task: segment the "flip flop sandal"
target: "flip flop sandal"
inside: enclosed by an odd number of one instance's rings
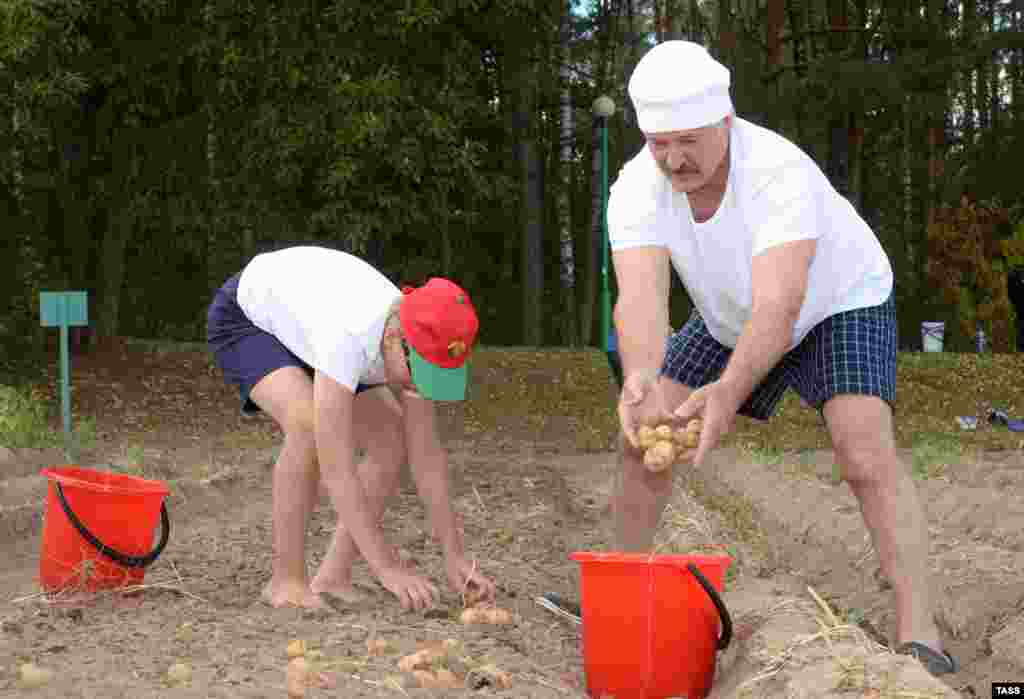
[[[956,673],[960,669],[955,659],[947,651],[937,652],[925,644],[917,642],[908,642],[898,647],[895,653],[903,655],[911,655],[921,662],[927,671],[934,676]]]
[[[989,411],[988,419],[989,423],[995,425],[1001,425],[1007,427],[1010,431],[1017,432],[1024,432],[1024,420],[1018,420],[1010,419],[1008,415],[1004,410],[993,409]]]
[[[1009,422],[1009,417],[1005,411],[996,409],[989,410],[988,421],[990,424],[997,425],[1008,426]]]

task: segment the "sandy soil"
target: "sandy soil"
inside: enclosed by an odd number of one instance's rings
[[[147,574],[144,587],[131,593],[43,597],[36,582],[45,482],[38,469],[65,461],[60,451],[0,450],[0,691],[0,695],[52,697],[284,697],[288,642],[303,639],[316,672],[308,697],[460,696],[586,697],[581,630],[535,605],[533,597],[546,591],[578,597],[578,569],[569,552],[605,549],[614,455],[606,448],[584,450],[555,415],[542,430],[512,430],[482,435],[466,429],[456,410],[444,414],[456,503],[465,523],[465,541],[484,569],[501,583],[498,604],[514,613],[513,625],[469,628],[456,620],[463,603],[447,591],[442,610],[405,614],[360,565],[356,582],[371,595],[371,603],[319,612],[270,609],[257,599],[269,571],[270,471],[278,434],[267,421],[239,418],[234,397],[200,355],[135,357],[123,350],[117,361],[81,361],[77,368],[79,410],[96,418],[98,441],[77,460],[83,465],[138,473],[170,483],[171,542]],[[927,676],[913,660],[886,651],[892,605],[851,494],[832,480],[832,454],[824,450],[761,459],[731,448],[721,452],[700,472],[678,472],[677,493],[658,539],[664,553],[714,543],[735,557],[723,596],[736,624],[734,643],[720,657],[713,697],[988,697],[993,680],[1024,680],[1024,458],[1018,449],[938,466],[919,482],[931,523],[936,591],[943,629],[964,670],[941,683]],[[425,528],[423,512],[409,484],[384,520],[388,535],[410,564],[443,581],[440,553]],[[473,687],[439,692],[422,689],[396,666],[400,656],[446,638],[459,642],[450,663]],[[310,531],[314,551],[321,556],[334,523],[330,506],[324,501]],[[18,669],[29,662],[54,673],[45,687],[26,689]],[[188,664],[192,679],[181,684],[167,679],[174,663]],[[383,639],[390,647],[382,654],[367,653],[370,639]],[[512,687],[499,689],[494,668],[508,674]],[[527,381],[552,381],[534,371]]]

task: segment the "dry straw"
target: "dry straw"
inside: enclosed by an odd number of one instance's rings
[[[737,694],[742,697],[756,697],[755,686],[779,675],[788,669],[802,665],[811,653],[811,649],[823,643],[839,669],[835,692],[859,691],[867,699],[943,699],[949,695],[943,690],[917,691],[892,686],[888,676],[876,687],[869,686],[866,658],[871,655],[893,653],[889,649],[873,640],[862,629],[839,618],[831,608],[814,589],[808,586],[807,590],[817,608],[814,618],[819,628],[817,633],[798,636],[779,650],[762,649],[751,655],[764,666],[761,672],[745,681],[738,687]],[[770,609],[766,618],[786,612],[814,613],[814,607],[798,600],[787,600]],[[851,653],[850,642],[861,649],[864,653]]]

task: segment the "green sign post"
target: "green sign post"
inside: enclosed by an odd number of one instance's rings
[[[70,392],[69,327],[88,325],[87,291],[74,291],[70,292],[40,292],[40,317],[42,327],[60,327],[60,383],[65,447],[68,457],[74,460],[70,413]]]
[[[618,350],[611,322],[612,308],[609,281],[609,247],[607,221],[608,195],[608,121],[615,111],[615,103],[610,97],[602,95],[595,100],[592,109],[598,123],[600,134],[601,240],[601,281],[600,302],[601,336],[607,358],[617,381],[621,387],[623,380]]]

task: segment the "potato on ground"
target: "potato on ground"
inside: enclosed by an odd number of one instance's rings
[[[370,656],[377,656],[389,654],[394,651],[394,646],[388,641],[381,638],[373,638],[366,641],[367,653]]]
[[[306,690],[309,684],[310,678],[310,669],[308,664],[303,656],[298,656],[291,659],[287,666],[286,677],[287,694],[289,698],[300,698],[306,696]]]
[[[41,687],[49,683],[53,677],[53,671],[45,668],[42,668],[32,663],[24,663],[19,668],[19,677],[21,685],[25,688],[32,689]]]
[[[170,666],[166,674],[166,678],[169,683],[176,684],[185,684],[191,681],[192,677],[192,669],[190,665],[178,661]]]
[[[446,668],[441,667],[435,671],[427,670],[415,670],[411,673],[421,688],[434,689],[457,689],[464,685],[455,674]]]
[[[511,613],[507,610],[496,607],[471,607],[464,610],[460,615],[460,621],[465,624],[481,624],[504,625],[512,623],[513,619]]]
[[[286,654],[289,659],[292,659],[298,657],[305,657],[307,650],[307,645],[305,640],[299,639],[294,639],[289,642],[286,648]]]

